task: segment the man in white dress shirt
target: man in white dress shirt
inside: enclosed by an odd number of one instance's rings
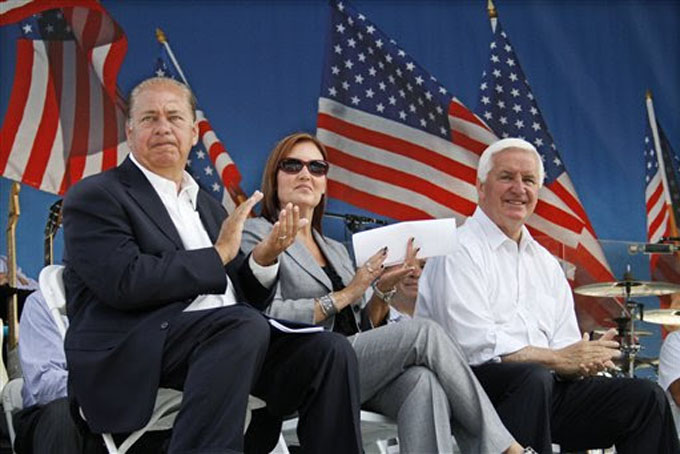
[[[665,326],[669,333],[662,345],[659,356],[659,372],[658,381],[660,386],[666,391],[674,417],[679,438],[680,436],[680,327],[676,326]],[[680,294],[674,294],[669,308],[676,309],[680,309]]]
[[[557,260],[534,240],[524,224],[535,208],[544,176],[542,160],[534,147],[522,139],[503,139],[489,146],[480,158],[477,180],[478,208],[459,230],[459,247],[453,255],[429,259],[420,282],[416,315],[438,321],[459,342],[475,372],[506,426],[519,442],[545,453],[551,452],[551,443],[558,443],[567,451],[615,445],[619,453],[636,452],[675,453],[679,450],[677,437],[673,436],[672,418],[663,391],[651,381],[628,379],[611,379],[593,375],[613,365],[612,360],[620,355],[611,331],[595,342],[579,334],[571,290]]]

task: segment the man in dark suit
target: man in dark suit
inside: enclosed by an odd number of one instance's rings
[[[127,433],[143,426],[150,416],[158,386],[184,390],[182,406],[175,423],[170,446],[171,453],[230,453],[243,451],[244,418],[249,392],[265,400],[271,413],[282,415],[300,412],[299,435],[304,452],[360,453],[358,381],[354,354],[346,340],[331,333],[285,334],[272,328],[260,311],[272,300],[278,255],[294,241],[297,229],[302,226],[297,209],[284,210],[273,232],[246,258],[239,249],[244,220],[262,195],[258,192],[227,216],[222,206],[199,187],[184,169],[189,151],[199,138],[195,115],[195,99],[187,87],[170,79],[153,78],[140,83],[130,95],[126,136],[132,153],[119,167],[82,181],[69,190],[64,203],[65,281],[70,326],[65,343],[69,372],[70,395],[81,408],[93,432]]]

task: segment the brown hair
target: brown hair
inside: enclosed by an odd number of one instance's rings
[[[277,182],[278,168],[280,161],[286,157],[295,145],[302,142],[312,142],[317,148],[323,157],[323,159],[327,159],[328,155],[327,151],[323,144],[314,136],[308,133],[300,132],[296,132],[285,137],[278,142],[270,154],[264,168],[261,187],[264,197],[263,196],[261,215],[268,220],[273,223],[277,222],[280,209],[277,188]],[[322,233],[322,228],[321,223],[325,208],[326,199],[324,193],[319,203],[314,210],[313,217],[311,221],[312,227],[320,233]]]

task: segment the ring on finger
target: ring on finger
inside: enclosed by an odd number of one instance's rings
[[[366,267],[367,269],[370,274],[372,274],[374,271],[372,267],[367,262]]]
[[[278,240],[282,241],[286,239],[287,239],[287,235],[282,235],[284,236],[280,236],[279,235]]]

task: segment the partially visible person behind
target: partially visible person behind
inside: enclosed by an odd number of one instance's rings
[[[310,220],[298,233],[293,244],[280,256],[279,281],[276,296],[266,313],[278,318],[322,325],[328,329],[347,336],[357,355],[359,364],[360,396],[364,408],[387,415],[397,421],[401,453],[448,453],[453,451],[452,431],[463,453],[523,452],[503,426],[484,392],[467,365],[459,347],[434,323],[422,319],[385,324],[390,308],[389,303],[401,278],[410,275],[417,279],[418,271],[411,263],[385,270],[383,263],[387,255],[386,248],[381,249],[359,268],[355,268],[344,246],[322,234],[321,221],[325,207],[328,165],[326,149],[315,136],[297,132],[282,139],[269,156],[263,175],[262,189],[264,194],[262,217],[247,220],[243,237],[243,250],[249,252],[271,232],[281,211],[299,207],[301,219]],[[410,239],[406,255],[414,261],[416,252]],[[413,294],[413,285],[406,285],[401,288]],[[372,297],[364,297],[374,282]]]
[[[395,287],[396,291],[390,301],[391,308],[390,312],[389,321],[393,322],[405,319],[413,318],[418,292],[418,283],[424,267],[426,263],[426,259],[418,259],[416,256],[418,251],[409,244],[409,250],[407,250],[405,265],[412,269],[410,272],[396,283]]]
[[[660,351],[659,360],[659,374],[658,378],[659,384],[666,392],[673,414],[678,435],[680,438],[680,326],[665,326],[669,333],[663,343]],[[680,310],[680,294],[674,294],[669,308]]]
[[[569,452],[616,445],[617,453],[677,453],[680,449],[666,398],[658,385],[648,380],[600,377],[595,374],[613,366],[612,360],[620,355],[612,329],[596,342],[579,333],[571,289],[557,260],[533,238],[525,224],[535,210],[544,177],[543,163],[534,145],[520,139],[503,139],[489,146],[480,157],[477,178],[478,208],[458,231],[458,247],[452,255],[429,259],[419,283],[419,295],[416,307],[416,320],[420,317],[436,320],[459,342],[475,372],[506,426],[520,443],[530,445],[540,453],[552,453],[552,442]]]
[[[16,434],[14,449],[17,454],[40,454],[44,453],[63,454],[83,453],[90,454],[106,453],[101,436],[90,433],[85,426],[76,422],[71,416],[67,393],[68,372],[62,336],[53,317],[42,293],[39,289],[28,296],[20,319],[19,342],[19,359],[21,364],[24,383],[22,389],[23,409],[15,414],[14,423]],[[170,434],[168,430],[146,433],[132,448],[129,452],[142,454],[159,452]],[[68,328],[68,318],[62,315],[63,324]]]

